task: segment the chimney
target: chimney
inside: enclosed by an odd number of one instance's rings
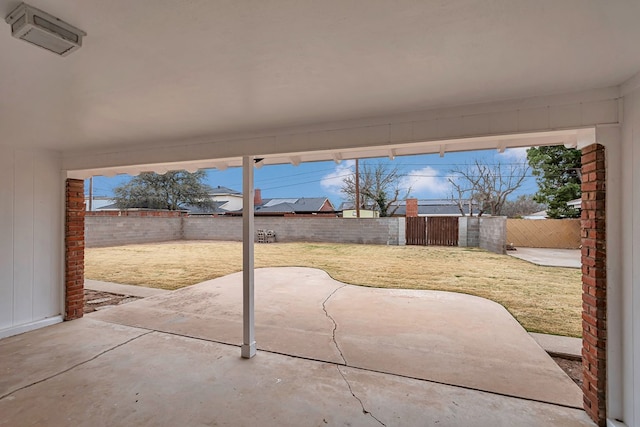
[[[259,189],[255,189],[254,192],[254,206],[258,206],[262,205],[261,190]]]
[[[408,198],[410,199],[406,199],[406,217],[418,217],[418,200],[414,198]]]

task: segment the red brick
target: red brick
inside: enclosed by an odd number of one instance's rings
[[[606,381],[606,268],[606,186],[605,149],[599,143],[582,148],[582,207],[581,222],[582,250],[583,326],[583,377],[584,409],[599,426],[606,423],[605,395]]]
[[[73,320],[83,316],[84,293],[84,219],[85,215],[84,204],[84,182],[81,180],[67,179],[66,186],[65,203],[66,207],[65,216],[65,320]]]

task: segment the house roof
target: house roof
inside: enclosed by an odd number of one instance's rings
[[[325,197],[306,198],[304,197],[301,198],[262,198],[262,204],[255,207],[256,213],[309,213],[320,212],[326,202],[332,203]]]
[[[213,187],[212,191],[209,192],[210,196],[227,195],[233,195],[242,196],[242,193],[238,191],[222,186],[216,186],[218,187]]]
[[[423,200],[418,200],[418,215],[460,215],[460,210],[454,201],[448,199],[427,199]],[[406,215],[406,201],[398,201],[391,206],[390,210],[391,212],[396,206],[397,208],[393,215],[402,216]],[[341,205],[341,210],[350,210],[354,209],[354,204],[350,202],[343,202]],[[463,203],[464,214],[469,215],[469,206],[468,202]],[[477,213],[474,208],[474,214]]]
[[[211,207],[202,207],[194,205],[186,205],[182,208],[188,211],[190,215],[202,215],[223,214],[228,212],[220,207],[227,203],[226,201],[213,201]]]

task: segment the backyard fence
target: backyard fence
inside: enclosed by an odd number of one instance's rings
[[[182,240],[201,240],[242,241],[242,217],[181,216],[170,214],[119,214],[110,212],[105,214],[93,213],[85,217],[85,242],[87,248]],[[417,232],[425,245],[428,233],[426,229],[427,217],[409,218],[397,217],[352,219],[317,217],[255,217],[256,230],[273,230],[276,242],[315,242],[393,245],[405,245],[406,241],[405,224],[411,224],[411,220],[419,222],[423,228]],[[432,221],[431,240],[439,236],[438,244],[456,245],[460,237],[459,246],[480,247],[496,253],[504,253],[506,232],[504,230],[505,217],[482,218],[456,217],[443,219],[452,223],[444,226],[437,221]]]
[[[448,246],[458,246],[458,227],[459,217],[428,217],[427,224],[427,245]]]
[[[425,217],[406,217],[406,245],[427,245],[426,237],[427,231],[426,232],[427,223]]]
[[[111,214],[108,215],[92,215],[85,218],[86,247],[98,247],[177,240],[207,240],[242,241],[242,217],[221,216],[217,217],[205,216],[187,216],[171,218],[148,216],[119,216]],[[405,227],[404,218],[391,217],[380,218],[351,219],[320,217],[262,217],[258,216],[254,219],[256,230],[274,230],[276,242],[315,242],[405,245]]]
[[[507,243],[512,244],[517,247],[549,248],[564,249],[576,249],[580,247],[581,243],[581,226],[580,219],[550,219],[538,220],[516,219],[507,219]]]

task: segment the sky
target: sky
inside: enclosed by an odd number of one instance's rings
[[[371,164],[383,163],[390,168],[397,167],[401,173],[400,187],[403,195],[410,188],[410,197],[421,199],[448,198],[451,194],[451,187],[446,177],[451,176],[451,170],[457,166],[462,168],[478,159],[490,164],[500,163],[504,166],[526,161],[526,148],[513,148],[500,153],[496,149],[469,152],[447,153],[442,157],[437,154],[397,157],[393,160],[386,158],[360,160],[360,164],[366,163]],[[254,180],[256,188],[261,189],[263,198],[328,197],[337,209],[345,198],[340,191],[344,177],[354,173],[354,160],[344,160],[338,164],[333,161],[303,163],[297,166],[289,165],[267,165],[255,170]],[[224,171],[213,169],[207,170],[205,183],[213,187],[222,186],[242,192],[242,168],[230,168]],[[128,175],[121,175],[114,177],[94,177],[94,196],[113,196],[113,188],[126,182],[132,177]],[[522,194],[534,194],[537,190],[535,179],[529,171],[523,185],[510,199]],[[88,195],[88,185],[84,186]]]

